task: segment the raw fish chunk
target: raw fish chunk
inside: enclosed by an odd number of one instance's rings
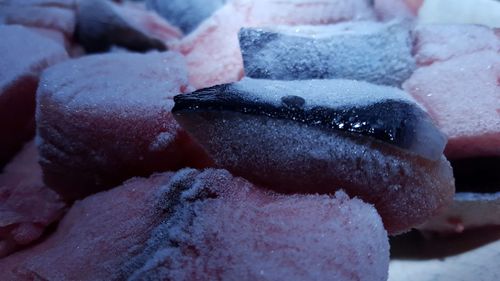
[[[43,243],[0,261],[0,280],[14,280],[36,278],[51,280],[336,280],[386,280],[389,258],[387,234],[374,208],[358,199],[351,199],[341,191],[334,196],[318,195],[300,195],[286,196],[260,190],[245,180],[233,177],[225,170],[206,170],[202,172],[186,169],[175,173],[156,174],[147,179],[133,179],[112,190],[94,195],[76,203],[61,223],[56,233]],[[57,264],[56,268],[46,264]]]
[[[57,43],[63,47],[67,50],[71,49],[71,43],[61,32],[51,29],[41,28],[31,27],[30,30],[34,31],[40,35],[53,41]]]
[[[4,171],[0,176],[0,258],[14,251],[21,246],[29,244],[37,240],[44,232],[47,227],[58,220],[62,215],[65,205],[56,193],[44,185],[42,181],[42,174],[41,169],[38,163],[38,154],[33,141],[25,145],[24,149],[16,156],[10,164],[6,166]]]
[[[469,157],[494,156],[500,157],[500,53],[492,51],[480,51],[450,59],[443,62],[437,62],[429,66],[422,67],[416,70],[409,80],[404,83],[404,89],[411,94],[427,109],[432,118],[436,121],[438,126],[448,137],[448,144],[445,151],[446,156],[452,159]]]
[[[438,61],[444,61],[456,57],[480,51],[490,50],[500,52],[500,37],[496,34],[494,29],[478,25],[452,24],[420,24],[415,27],[413,32],[416,44],[414,49],[415,53],[415,57],[419,65],[428,65]]]
[[[44,72],[37,94],[37,136],[45,182],[68,200],[79,198],[102,189],[112,187],[133,176],[150,174],[155,171],[178,169],[187,165],[198,166],[197,146],[190,140],[171,115],[170,110],[173,106],[172,97],[188,89],[187,76],[183,59],[178,53],[166,52],[167,53],[134,54],[126,53],[88,56],[57,65]]]
[[[32,31],[27,28],[19,26],[0,26],[0,133],[0,168],[22,147],[23,143],[31,139],[34,134],[35,95],[40,73],[45,68],[68,58],[63,46]]]
[[[192,31],[204,20],[213,14],[213,12],[224,5],[228,0],[171,0],[167,1],[161,0],[146,0],[146,6],[153,10],[186,33],[190,33]]]
[[[280,80],[317,79],[340,78],[367,81],[373,83],[394,86],[400,86],[411,74],[415,66],[415,62],[411,54],[412,44],[408,27],[400,22],[380,23],[379,22],[350,22],[324,26],[298,26],[262,28],[243,28],[239,34],[240,43],[246,77]]]
[[[4,5],[0,4],[0,24],[11,24],[42,28],[57,30],[69,38],[71,38],[75,29],[75,14],[74,10],[56,6],[46,6],[24,5],[20,4]]]
[[[452,0],[424,0],[417,17],[420,23],[447,23],[470,24],[480,24],[492,27],[500,27],[500,3],[495,0],[462,0],[458,1]]]
[[[453,177],[450,166],[442,154],[446,141],[425,112],[405,93],[395,88],[348,80],[303,80],[293,81],[259,80],[246,78],[237,83],[220,85],[175,97],[174,117],[211,155],[219,166],[264,186],[286,193],[333,193],[339,189],[345,189],[350,196],[357,196],[376,206],[383,219],[389,233],[399,233],[423,222],[450,202],[454,193]]]
[[[77,3],[78,0],[21,0],[23,1],[15,0],[3,0],[2,3],[7,5],[28,6],[35,6],[54,7],[58,7],[70,9],[74,9],[76,7]]]
[[[415,18],[424,0],[374,0],[374,8],[378,17],[383,20],[388,20],[396,18],[404,18],[411,19]]]
[[[243,65],[238,40],[238,32],[243,27],[254,27],[274,25],[278,24],[282,25],[327,24],[341,21],[370,19],[374,17],[368,0],[323,0],[311,2],[310,0],[258,0],[254,1],[248,0],[236,0],[229,2],[206,20],[195,30],[181,41],[179,45],[173,47],[187,56],[190,79],[190,83],[197,88],[201,88],[223,83],[238,81],[243,75]]]
[[[105,0],[86,0],[79,4],[77,16],[78,24],[78,39],[88,52],[103,52],[108,50],[111,46],[115,45],[127,48],[134,51],[144,52],[152,49],[157,50],[166,50],[168,41],[177,39],[181,37],[181,32],[175,28],[171,26],[161,18],[155,14],[139,8],[137,6],[116,4]]]
[[[0,280],[116,280],[125,280],[120,273],[122,264],[135,255],[139,254],[151,231],[162,217],[164,209],[162,203],[167,199],[168,191],[166,187],[172,176],[171,172],[161,175],[155,175],[148,179],[134,179],[127,182],[122,186],[109,191],[96,194],[74,204],[59,224],[56,231],[41,243],[0,260]]]

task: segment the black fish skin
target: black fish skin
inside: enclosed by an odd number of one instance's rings
[[[292,120],[309,126],[316,127],[326,130],[338,130],[370,137],[403,148],[409,148],[412,143],[412,137],[415,133],[417,121],[426,116],[422,110],[414,105],[400,100],[386,100],[365,106],[332,108],[325,106],[306,107],[307,103],[302,97],[294,96],[285,96],[280,99],[282,103],[278,106],[259,100],[248,98],[252,95],[235,91],[229,83],[199,90],[192,93],[179,95],[174,97],[175,104],[172,113],[199,111],[231,111],[245,114],[262,115],[272,118]]]

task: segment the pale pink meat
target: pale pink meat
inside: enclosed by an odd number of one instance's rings
[[[428,111],[431,116],[436,121],[438,126],[448,137],[448,143],[445,152],[448,158],[459,158],[489,156],[500,156],[500,56],[498,52],[486,50],[460,56],[441,62],[436,62],[431,65],[419,68],[414,73],[403,85],[404,89],[414,96]]]
[[[191,84],[196,88],[200,88],[237,81],[243,76],[243,64],[237,35],[241,27],[256,26],[264,26],[280,24],[296,25],[303,24],[324,24],[342,21],[372,19],[374,14],[367,0],[356,0],[352,1],[342,0],[329,1],[325,0],[311,2],[306,0],[259,0],[255,1],[245,0],[236,0],[228,3],[206,20],[194,31],[173,48],[187,55],[187,59]]]
[[[374,281],[387,279],[389,248],[386,232],[374,208],[358,199],[351,199],[341,191],[334,196],[306,195],[285,196],[262,191],[243,179],[233,177],[225,170],[207,170],[200,172],[189,168],[175,173],[156,174],[147,179],[138,178],[127,181],[123,186],[91,196],[75,204],[60,224],[56,232],[44,242],[0,261],[0,280],[30,280],[34,278],[45,280],[159,280],[365,280]]]
[[[173,170],[188,166],[205,166],[206,157],[190,139],[173,118],[170,110],[173,106],[172,97],[187,90],[189,86],[184,61],[180,54],[172,52],[136,54],[129,53],[94,55],[58,64],[44,72],[37,94],[37,136],[45,182],[56,190],[68,200],[73,200],[106,188],[112,187],[133,176],[145,176],[157,171]]]
[[[424,1],[422,0],[374,0],[374,8],[378,17],[383,20],[387,20],[395,18],[404,18],[413,19],[417,16],[418,12]]]
[[[419,65],[428,65],[438,61],[444,61],[456,57],[480,51],[490,50],[500,52],[500,37],[496,34],[494,29],[479,25],[451,24],[420,24],[415,27],[413,33],[415,44],[415,59]]]
[[[122,5],[115,5],[114,8],[128,23],[148,35],[166,42],[167,46],[181,38],[183,35],[181,30],[167,22],[167,21],[154,12],[148,11],[143,5],[132,3],[126,3]]]
[[[32,138],[34,134],[35,95],[40,73],[47,67],[69,58],[64,47],[50,39],[46,38],[27,28],[19,26],[0,26],[0,133],[0,168],[22,147],[22,144]]]
[[[21,0],[23,1],[15,0],[3,0],[3,4],[9,5],[28,6],[39,6],[54,7],[58,7],[70,9],[74,9],[76,7],[77,3],[78,0]]]
[[[58,220],[61,216],[64,210],[65,205],[56,193],[44,185],[42,181],[42,174],[41,169],[38,163],[38,154],[34,142],[32,141],[25,145],[24,149],[14,158],[10,164],[5,167],[4,171],[0,176],[0,258],[15,250],[22,245],[26,245],[35,241],[42,235],[47,227]]]
[[[32,27],[36,27],[56,30],[64,34],[69,38],[71,38],[75,29],[75,12],[74,10],[56,6],[42,6],[13,4],[11,5],[2,6],[0,10],[0,23],[9,24],[15,24]]]

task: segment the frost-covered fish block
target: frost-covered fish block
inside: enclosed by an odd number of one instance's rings
[[[405,93],[395,88],[348,80],[305,80],[289,81],[261,80],[246,78],[237,83],[220,85],[175,97],[174,116],[185,129],[202,144],[213,157],[218,165],[255,182],[285,193],[332,193],[339,189],[345,189],[351,196],[356,195],[373,204],[377,207],[390,233],[400,232],[422,222],[451,201],[454,189],[451,167],[442,154],[446,140],[423,110]]]
[[[235,0],[229,1],[209,18],[204,21],[190,34],[183,39],[178,46],[171,47],[186,55],[189,72],[189,81],[197,89],[225,83],[238,81],[243,75],[243,64],[238,39],[238,32],[243,27],[248,27],[282,25],[318,25],[350,20],[366,20],[373,19],[374,15],[368,0],[319,0],[315,1],[305,0]]]
[[[23,26],[42,28],[54,30],[63,33],[68,39],[73,36],[75,28],[75,16],[76,0],[21,0],[4,0],[0,2],[0,24],[24,25]]]
[[[500,34],[497,30],[489,28],[485,26],[465,24],[417,24],[412,32],[414,38],[415,44],[414,48],[415,58],[419,66],[429,65],[435,62],[444,61],[461,56],[477,52],[489,50],[497,52],[500,52]]]
[[[395,86],[400,86],[411,74],[415,67],[415,62],[411,54],[411,38],[407,24],[395,21],[384,23],[363,21],[359,22],[349,22],[332,25],[318,26],[288,26],[261,28],[243,28],[239,34],[240,43],[244,65],[245,74],[250,77],[282,80],[339,78],[368,81],[372,83]]]
[[[140,175],[147,175],[155,171],[177,169],[187,165],[193,166],[199,158],[192,156],[196,153],[190,140],[171,115],[170,110],[173,106],[172,96],[183,92],[188,86],[184,61],[179,54],[171,52],[166,53],[136,54],[110,54],[89,56],[59,64],[44,72],[37,94],[37,130],[38,144],[45,181],[67,199],[75,199],[105,188],[112,187],[133,176]],[[195,161],[185,161],[189,158]]]
[[[446,148],[447,157],[454,159],[476,157],[500,156],[500,53],[490,50],[486,50],[458,56],[442,62],[436,62],[431,65],[419,68],[404,85],[404,89],[415,97],[428,111],[437,124],[449,138],[449,143]]]
[[[62,215],[65,205],[57,194],[52,190],[42,183],[42,172],[38,160],[38,155],[35,144],[31,141],[25,145],[24,149],[5,167],[4,172],[0,174],[0,259],[21,247],[32,243],[41,237],[49,225],[58,221]]]
[[[183,35],[179,30],[166,22],[156,14],[132,5],[133,4],[117,4],[110,1],[100,0],[88,0],[84,1],[80,1],[77,14],[78,30],[77,36],[79,41],[85,48],[89,52],[102,52],[107,51],[110,47],[115,45],[127,48],[134,51],[144,52],[150,50],[166,50],[168,42],[179,38]]]
[[[170,0],[166,1],[162,0],[146,0],[146,6],[156,11],[160,15],[176,26],[178,26],[183,32],[188,33],[195,29],[201,22],[210,16],[216,10],[224,5],[228,0]]]
[[[301,195],[285,196],[261,190],[244,179],[234,177],[226,171],[209,169],[204,171],[185,169],[175,173],[156,174],[147,179],[137,178],[128,181],[122,186],[89,197],[76,203],[61,222],[56,232],[44,242],[0,261],[0,280],[31,280],[40,277],[46,280],[238,280],[298,280],[387,281],[389,257],[389,244],[380,217],[372,206],[357,199],[350,199],[343,191],[331,196],[319,195]]]
[[[33,137],[35,129],[34,119],[35,109],[35,96],[40,74],[44,69],[68,58],[67,53],[63,46],[27,28],[19,26],[0,26],[0,168],[22,147],[23,143],[29,140]]]

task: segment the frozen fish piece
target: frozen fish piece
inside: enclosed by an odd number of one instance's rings
[[[23,1],[15,0],[2,0],[2,4],[8,5],[27,6],[32,6],[53,7],[59,7],[63,8],[72,9],[76,8],[77,2],[79,0],[21,0]]]
[[[170,111],[173,106],[172,97],[188,89],[187,74],[182,56],[173,52],[137,54],[128,53],[95,55],[88,56],[56,65],[44,72],[37,94],[37,136],[45,182],[68,200],[77,199],[100,190],[114,186],[133,176],[148,175],[156,171],[173,170],[188,166],[198,166],[198,161],[204,161],[204,155],[175,121]]]
[[[48,226],[58,221],[61,217],[65,208],[65,205],[57,194],[42,183],[42,172],[38,162],[38,154],[34,142],[32,141],[25,145],[22,151],[5,167],[4,171],[0,176],[0,258],[5,256],[18,249],[19,247],[27,245],[39,239]]]
[[[389,233],[399,233],[423,222],[450,202],[454,193],[454,182],[451,167],[442,154],[446,140],[427,115],[407,94],[395,88],[348,80],[305,80],[291,81],[259,80],[246,78],[237,83],[220,85],[175,97],[174,116],[179,122],[213,157],[217,165],[264,186],[286,193],[333,193],[339,189],[345,189],[350,196],[357,196],[376,206],[384,221]]]
[[[494,29],[478,25],[452,24],[419,24],[414,28],[413,33],[415,40],[415,46],[414,50],[417,63],[422,66],[431,64],[437,61],[445,61],[460,56],[488,50],[495,51],[500,53],[500,37],[496,34]]]
[[[243,27],[257,27],[275,25],[318,25],[350,20],[365,20],[372,19],[374,15],[368,0],[323,0],[311,2],[310,0],[237,0],[229,2],[218,10],[178,44],[171,47],[187,56],[187,60],[191,84],[197,89],[224,83],[235,82],[243,77],[243,64],[238,41],[238,32]]]
[[[243,179],[231,176],[227,171],[209,169],[202,172],[185,168],[177,173],[156,174],[147,179],[135,178],[112,190],[96,194],[76,203],[62,221],[57,231],[44,242],[0,261],[0,280],[11,280],[39,278],[50,280],[287,280],[386,280],[389,260],[389,244],[380,217],[372,206],[357,199],[350,199],[344,192],[337,192],[335,196],[317,195],[297,195],[287,196],[261,190]],[[58,264],[54,268],[46,264]]]
[[[0,169],[21,148],[24,143],[33,137],[35,130],[34,116],[35,112],[35,95],[38,84],[40,73],[47,67],[69,58],[64,47],[50,39],[46,38],[27,28],[13,25],[2,25],[0,30],[0,76]]]
[[[397,18],[414,19],[417,15],[420,8],[424,0],[374,0],[374,9],[379,19],[386,20]]]
[[[472,157],[489,157],[493,156],[500,157],[500,56],[498,52],[486,50],[460,56],[417,69],[408,81],[402,87],[425,107],[438,126],[448,137],[448,142],[445,153],[448,158],[453,159]]]
[[[476,24],[480,24],[492,27],[500,27],[500,3],[495,0],[462,0],[459,2],[452,0],[424,0],[418,14],[418,21],[422,23],[439,23]]]
[[[108,50],[113,45],[121,46],[134,51],[144,52],[150,50],[166,50],[168,41],[180,38],[182,34],[179,30],[171,26],[161,18],[153,13],[130,5],[122,4],[117,4],[104,0],[85,0],[79,4],[77,16],[78,24],[78,39],[88,52],[103,52]]]
[[[69,38],[72,38],[75,28],[75,10],[57,6],[50,6],[24,5],[17,3],[16,4],[6,5],[0,4],[0,24],[19,25],[57,30]]]
[[[259,28],[243,28],[239,34],[240,43],[246,77],[279,80],[316,79],[330,79],[337,78],[368,81],[372,83],[393,86],[400,86],[411,74],[415,67],[415,62],[412,56],[412,44],[408,26],[400,22],[379,23],[375,22],[360,21],[321,26],[298,26]]]
[[[146,0],[146,6],[153,10],[187,34],[194,30],[201,22],[212,15],[216,10],[224,5],[228,0],[171,0],[167,1],[161,0]]]

